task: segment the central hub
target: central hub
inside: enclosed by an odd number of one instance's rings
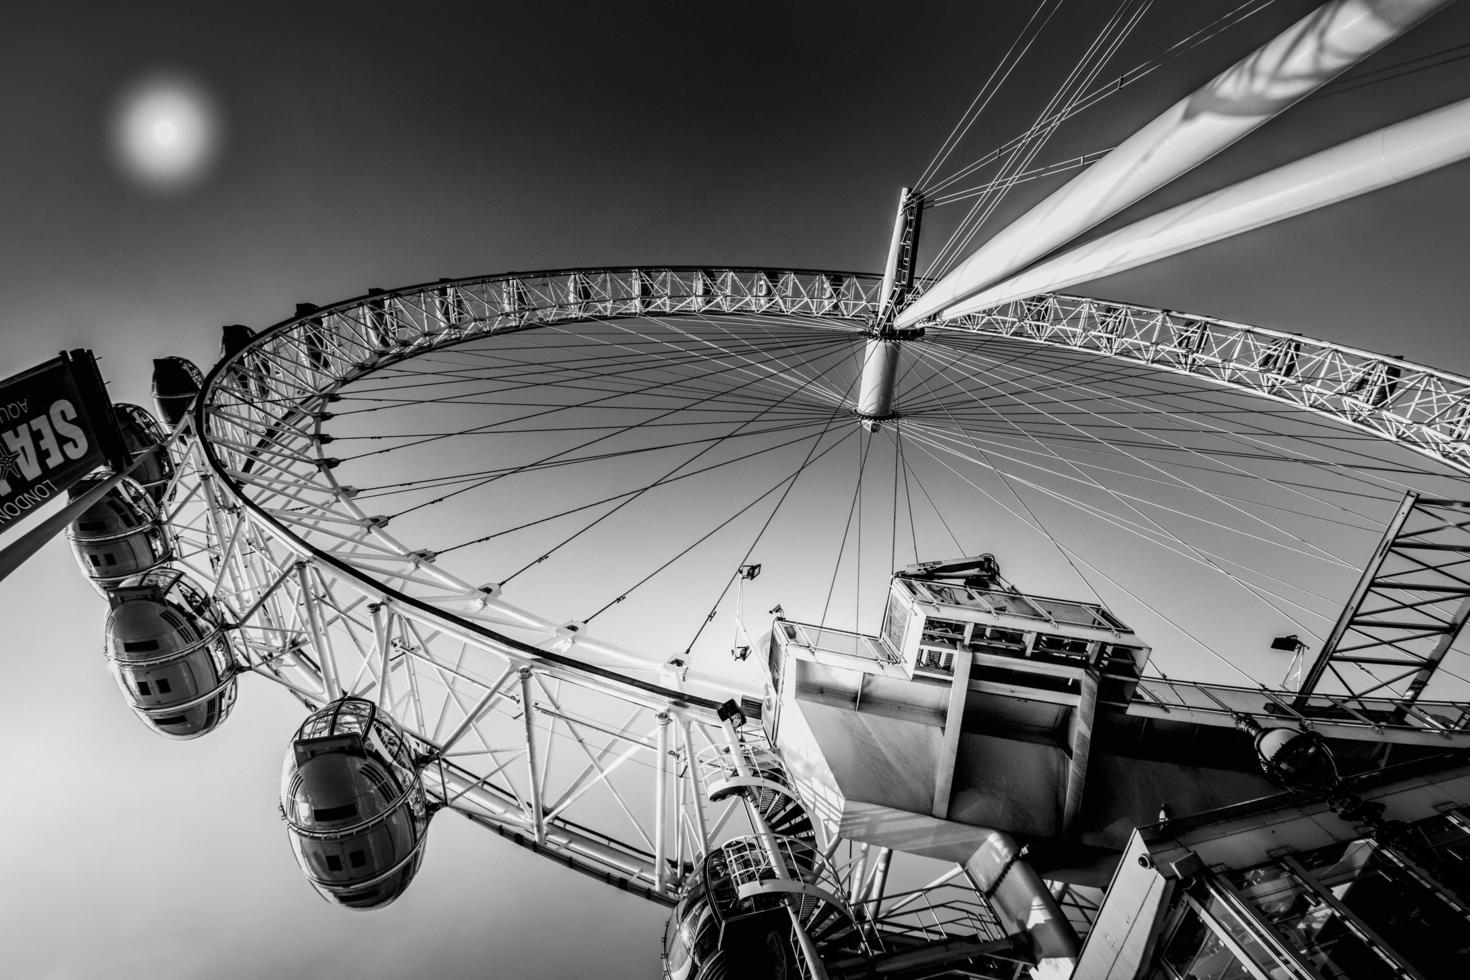
[[[877,331],[869,334],[865,344],[863,365],[857,402],[854,411],[869,431],[875,430],[883,420],[898,417],[897,386],[903,346],[923,336],[923,330]]]
[[[896,386],[901,340],[879,336],[870,336],[866,341],[858,401],[855,411],[869,431],[876,429],[881,421],[895,416]]]
[[[880,294],[880,304],[875,323],[867,334],[859,393],[854,412],[868,431],[876,430],[883,420],[897,417],[897,385],[902,343],[922,336],[922,330],[897,331],[893,329],[894,316],[909,294],[913,286],[917,241],[923,204],[923,197],[902,188]]]

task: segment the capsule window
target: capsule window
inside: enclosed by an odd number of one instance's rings
[[[349,854],[350,862],[353,868],[360,868],[366,866],[366,856],[363,850],[354,850]]]
[[[340,872],[342,869],[342,864],[340,856],[336,854],[329,854],[325,856],[325,862],[328,870],[334,872]]]
[[[166,609],[161,612],[161,617],[165,623],[177,629],[190,631],[191,636],[193,632],[192,624],[182,616],[170,609]],[[191,602],[191,607],[197,606],[198,604]]]
[[[156,682],[157,689],[160,694],[167,694],[171,693],[171,684],[167,679],[159,678]],[[144,684],[140,686],[147,686]]]
[[[358,814],[358,808],[353,802],[339,806],[324,808],[315,808],[313,812],[314,820],[321,822],[355,818]]]
[[[186,715],[181,714],[155,718],[155,723],[161,726],[185,724],[188,720]]]
[[[377,904],[377,900],[384,890],[380,888],[373,888],[362,891],[353,892],[342,896],[345,902],[355,907],[372,907]]]
[[[134,640],[123,640],[123,647],[126,652],[139,652],[156,651],[159,647],[158,639]]]
[[[138,694],[145,696],[149,696],[151,694],[149,682],[140,680],[137,683]]]
[[[359,770],[369,778],[376,788],[384,801],[391,801],[396,796],[397,792],[388,775],[380,770],[377,766],[369,765],[363,765]]]

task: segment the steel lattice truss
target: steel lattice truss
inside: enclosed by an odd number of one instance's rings
[[[704,810],[686,802],[701,791],[699,771],[687,761],[720,734],[710,701],[622,688],[596,672],[568,670],[554,660],[489,638],[485,610],[435,616],[392,586],[373,588],[345,569],[389,567],[372,544],[348,543],[350,512],[314,501],[315,522],[294,523],[290,539],[264,529],[247,508],[220,500],[213,479],[198,472],[198,447],[191,447],[168,516],[178,538],[180,561],[214,586],[214,593],[233,614],[232,644],[238,665],[287,687],[308,707],[320,706],[344,690],[374,698],[402,721],[416,743],[427,786],[439,802],[531,848],[557,854],[578,869],[648,897],[668,902],[681,876],[738,811],[726,806],[703,825]],[[410,562],[390,579],[399,587],[434,585],[430,599],[451,607],[478,595]],[[598,830],[575,821],[584,811],[595,816],[617,810],[616,829]],[[610,688],[620,716],[610,723],[595,717],[608,708]],[[303,543],[326,537],[338,542],[317,553]],[[288,439],[280,445],[288,453],[306,448]],[[309,503],[310,493],[291,494],[284,499]],[[564,766],[554,752],[575,757]]]
[[[1298,703],[1305,700],[1328,675],[1348,694],[1355,705],[1393,685],[1406,682],[1406,691],[1391,720],[1398,721],[1416,703],[1470,617],[1470,503],[1426,498],[1410,492],[1401,505],[1352,596],[1303,681]],[[1352,670],[1356,666],[1392,672],[1382,679],[1367,670]],[[1469,706],[1462,710],[1456,728],[1464,727]]]
[[[564,272],[429,284],[313,312],[270,331],[211,375],[192,422],[199,433],[168,519],[179,531],[184,553],[236,614],[240,664],[286,686],[310,706],[348,690],[378,699],[418,740],[429,790],[444,803],[501,833],[646,897],[670,902],[679,882],[712,842],[739,830],[739,806],[704,804],[696,753],[721,737],[714,703],[586,664],[587,655],[626,660],[634,656],[536,617],[435,566],[434,556],[402,546],[335,481],[320,429],[334,391],[362,374],[419,354],[483,335],[594,317],[730,313],[855,317],[871,310],[876,283],[866,276],[750,269],[625,269]],[[506,636],[507,627],[539,642]]]
[[[1177,373],[1205,378],[1310,410],[1411,449],[1463,473],[1470,473],[1470,379],[1339,345],[1222,320],[1081,297],[1050,295],[1009,303],[983,313],[951,319],[935,326],[1090,351]],[[1320,654],[1318,675],[1330,665],[1369,667],[1350,675],[1333,667],[1334,685],[1318,687],[1313,677],[1298,692],[1249,689],[1176,680],[1143,682],[1131,711],[1227,725],[1236,712],[1269,714],[1330,728],[1338,737],[1371,738],[1391,733],[1396,739],[1427,744],[1470,743],[1470,701],[1423,701],[1420,697],[1466,619],[1462,505],[1438,500],[1399,550],[1417,555],[1404,563],[1413,581],[1379,576],[1372,565]],[[1385,541],[1393,538],[1412,502],[1402,508]],[[1365,596],[1377,596],[1363,612],[1359,608]],[[1410,688],[1398,692],[1393,685],[1405,680]]]
[[[1050,295],[1005,304],[983,313],[946,320],[937,329],[964,330],[1095,352],[1182,374],[1206,378],[1311,410],[1420,452],[1463,473],[1470,474],[1470,379],[1392,358],[1299,336],[1221,320],[1081,297]]]
[[[179,534],[180,555],[230,611],[238,666],[280,683],[310,707],[348,691],[378,700],[415,738],[429,792],[443,805],[538,852],[654,901],[671,902],[686,874],[712,845],[747,831],[740,804],[706,802],[707,764],[723,734],[715,702],[624,675],[618,664],[648,664],[648,657],[511,604],[498,588],[465,581],[393,536],[386,520],[366,513],[334,475],[337,464],[322,428],[342,387],[385,366],[476,338],[562,323],[646,316],[749,314],[859,333],[876,313],[878,278],[846,273],[716,268],[627,268],[524,274],[429,283],[308,311],[265,332],[211,372],[180,442],[181,465],[167,519]],[[1414,446],[1462,470],[1469,382],[1382,358],[1247,327],[1083,299],[1051,297],[937,327],[989,332],[1127,358],[1283,398]],[[992,911],[957,867],[917,890],[866,900],[877,859],[824,833],[820,841],[871,929],[929,942],[1005,943]],[[830,801],[806,800],[820,827],[829,823]]]
[[[479,334],[593,315],[638,315],[650,311],[807,313],[870,310],[873,285],[867,278],[752,270],[628,270],[505,278],[425,287],[313,314],[279,328],[214,372],[182,437],[181,467],[166,517],[178,536],[181,558],[231,611],[238,666],[284,686],[311,708],[345,691],[374,698],[400,721],[416,743],[427,788],[438,803],[532,850],[647,899],[672,905],[683,880],[711,846],[750,833],[747,811],[738,798],[708,803],[707,786],[722,773],[724,728],[711,701],[631,679],[573,658],[578,655],[620,656],[619,651],[535,617],[437,567],[433,556],[400,545],[333,480],[318,428],[333,391],[366,371]],[[922,887],[879,894],[863,906],[864,934],[873,951],[963,941],[982,951],[1010,948],[989,903],[959,867]],[[844,894],[858,900],[872,891],[879,860],[823,832],[820,837]],[[543,637],[539,647],[503,634],[510,627]],[[464,310],[480,310],[488,319],[452,319]],[[565,302],[568,292],[584,290],[585,301]]]

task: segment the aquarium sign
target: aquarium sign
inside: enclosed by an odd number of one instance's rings
[[[105,387],[90,351],[74,350],[0,382],[0,530],[57,500],[84,475],[103,464],[124,465],[126,456]]]

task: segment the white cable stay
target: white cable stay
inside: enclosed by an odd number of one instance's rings
[[[898,315],[897,326],[910,326],[965,301],[1199,165],[1271,119],[1395,37],[1447,4],[1449,0],[1337,0],[1310,14],[1164,112],[1100,160],[1001,231]],[[1045,292],[1059,287],[1052,285],[1034,291]]]
[[[939,316],[946,319],[986,309],[1006,302],[1118,273],[1404,181],[1470,156],[1470,98],[1365,135],[1142,220],[1037,265],[943,309]]]

